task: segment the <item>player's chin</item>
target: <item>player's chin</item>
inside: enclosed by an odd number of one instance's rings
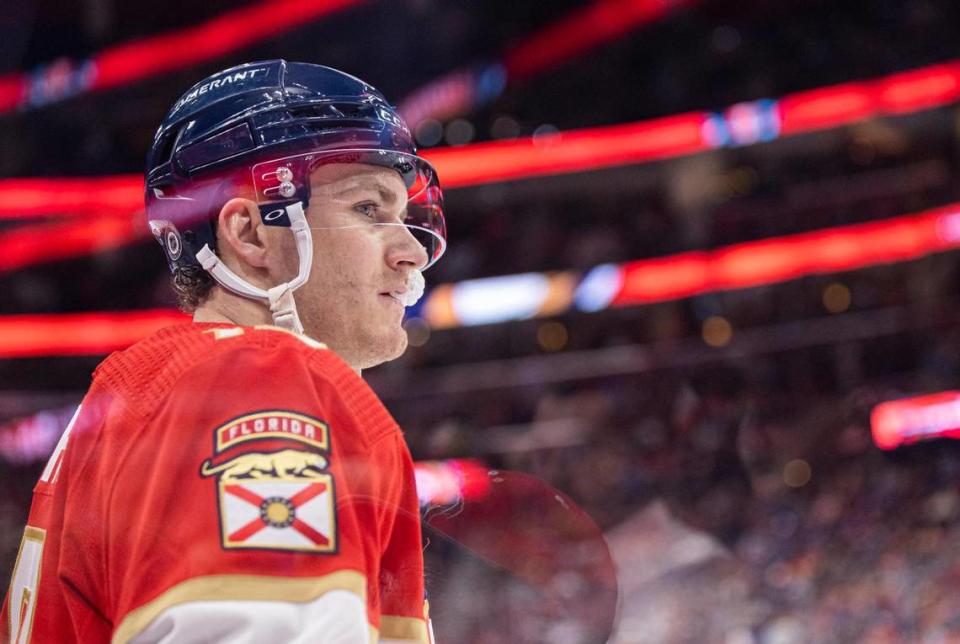
[[[387,361],[396,359],[403,355],[407,348],[408,344],[408,336],[402,326],[398,326],[391,334],[386,351],[388,355]]]
[[[406,333],[402,327],[392,328],[383,334],[377,334],[371,343],[371,351],[369,351],[368,358],[362,368],[370,368],[396,359],[403,355],[408,345],[408,341]]]

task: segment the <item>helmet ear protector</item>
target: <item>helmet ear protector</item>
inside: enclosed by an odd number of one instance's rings
[[[171,271],[188,266],[203,267],[225,288],[269,305],[278,324],[301,331],[291,292],[307,281],[312,260],[312,240],[305,214],[310,198],[310,174],[326,163],[361,163],[394,169],[407,187],[407,204],[398,220],[373,225],[403,225],[423,245],[427,258],[424,269],[437,261],[447,247],[442,192],[434,168],[418,156],[408,127],[378,91],[357,78],[323,66],[274,60],[246,64],[226,70],[199,82],[176,102],[156,133],[148,158],[146,177],[146,213],[152,231],[164,249]],[[297,241],[300,269],[295,279],[271,289],[260,289],[240,279],[218,260],[213,223],[224,201],[239,194],[250,195],[257,202],[264,225],[290,227]]]

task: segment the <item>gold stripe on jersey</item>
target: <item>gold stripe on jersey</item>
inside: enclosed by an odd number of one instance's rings
[[[427,644],[429,640],[427,625],[423,619],[411,617],[405,617],[389,615],[381,615],[380,636],[385,639],[415,642]]]
[[[27,525],[24,529],[24,533],[21,541],[11,577],[7,610],[7,623],[0,626],[9,633],[10,642],[30,642],[36,609],[37,594],[40,584],[43,559],[43,548],[46,538],[46,530]],[[34,586],[25,586],[19,599],[14,596],[14,584],[17,579],[25,544],[28,540],[40,544],[36,559]],[[12,633],[12,623],[14,611],[18,611],[18,633]],[[23,620],[29,612],[29,621],[25,626]]]
[[[309,602],[332,590],[346,590],[360,597],[367,606],[366,577],[356,570],[341,570],[319,577],[283,577],[235,574],[213,575],[189,579],[169,589],[153,600],[127,613],[120,622],[111,639],[111,644],[125,644],[149,626],[151,622],[169,608],[181,604],[199,601],[231,600],[236,601],[270,601]],[[372,632],[372,641],[376,642],[376,633]]]
[[[244,335],[244,329],[240,327],[231,327],[229,328],[216,328],[203,331],[203,333],[213,335],[214,339],[218,341]]]
[[[24,534],[23,538],[41,543],[45,541],[46,535],[46,530],[29,526],[24,527]]]

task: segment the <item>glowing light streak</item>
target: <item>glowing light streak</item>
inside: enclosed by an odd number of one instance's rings
[[[876,406],[871,413],[871,429],[874,442],[879,448],[888,450],[907,444],[939,437],[960,438],[960,392],[948,391],[935,394],[884,402]]]
[[[0,112],[33,106],[45,105],[79,94],[124,85],[178,69],[182,69],[226,54],[322,17],[358,4],[361,0],[271,0],[225,13],[201,24],[178,31],[142,38],[107,49],[84,61],[58,60],[27,73],[16,73],[0,77]]]
[[[420,313],[434,328],[442,328],[548,316],[567,312],[575,303],[579,311],[596,311],[611,307],[655,303],[712,292],[776,283],[809,275],[860,269],[868,266],[910,260],[960,246],[960,203],[947,207],[886,220],[739,244],[719,249],[598,267],[579,282],[573,272],[511,276],[436,286],[428,294]],[[166,325],[188,319],[175,311],[156,311],[0,317],[0,357],[101,354],[124,347]],[[508,290],[511,296],[493,307],[493,312],[476,313]]]

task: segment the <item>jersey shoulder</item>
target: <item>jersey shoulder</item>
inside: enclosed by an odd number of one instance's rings
[[[263,396],[273,393],[285,398],[294,395],[316,397],[327,406],[344,406],[368,429],[363,433],[370,441],[397,429],[389,414],[363,379],[320,341],[273,326],[246,326],[222,324],[189,323],[166,328],[126,349],[111,355],[96,370],[93,383],[111,392],[123,405],[125,418],[147,418],[172,395],[189,396],[227,395],[238,402],[244,398],[243,391],[256,392]]]
[[[310,371],[314,382],[321,387],[330,385],[337,389],[367,388],[365,383],[356,372],[323,343],[304,335],[271,325],[250,326],[225,326],[201,331],[213,340],[214,346],[208,358],[213,360],[245,362],[242,353],[253,349],[258,351],[252,354],[258,362],[276,363],[278,369],[288,369],[295,365],[302,365]]]

